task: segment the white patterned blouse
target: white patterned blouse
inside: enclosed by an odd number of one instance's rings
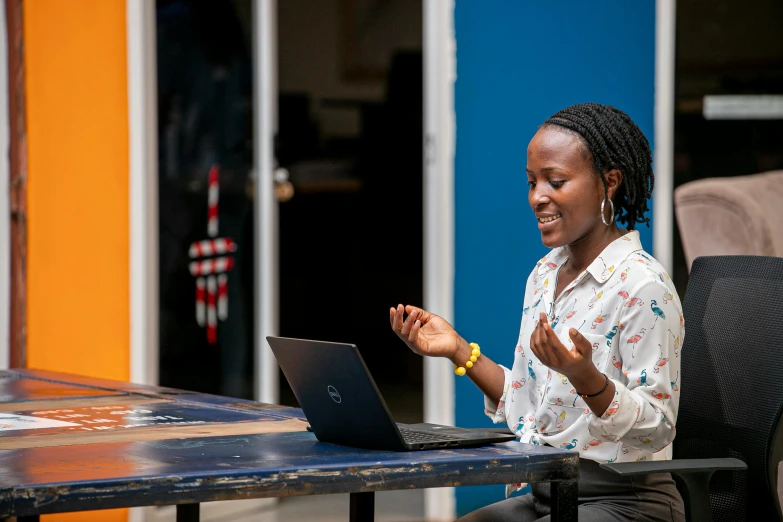
[[[684,336],[684,324],[680,300],[669,276],[661,265],[643,250],[637,231],[630,231],[607,246],[591,265],[553,299],[558,271],[567,258],[567,248],[556,248],[538,262],[527,281],[519,335],[511,371],[505,367],[504,391],[498,405],[485,398],[485,413],[497,423],[506,422],[523,442],[548,445],[578,451],[581,457],[600,462],[615,462],[670,459],[679,401],[680,351]],[[573,345],[568,333],[569,328],[574,327],[592,343],[594,365],[614,382],[616,393],[606,412],[600,416],[594,415],[566,377],[544,366],[529,349],[530,338],[541,311],[545,312],[554,331],[568,349]]]

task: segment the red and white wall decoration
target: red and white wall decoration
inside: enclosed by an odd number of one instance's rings
[[[234,267],[234,257],[228,254],[237,250],[237,244],[230,238],[217,238],[218,232],[219,166],[213,164],[209,173],[207,232],[208,238],[191,244],[189,248],[189,255],[192,260],[189,265],[190,272],[196,279],[196,320],[201,327],[206,326],[207,341],[211,344],[217,343],[217,320],[224,321],[228,316],[228,280],[227,273]]]

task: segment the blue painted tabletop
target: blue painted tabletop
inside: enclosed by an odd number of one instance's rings
[[[32,370],[0,371],[0,515],[30,516],[49,513],[136,506],[180,504],[220,500],[469,485],[575,480],[578,476],[578,453],[563,450],[511,442],[470,449],[395,452],[363,450],[319,442],[306,428],[306,421],[300,409],[186,391]]]

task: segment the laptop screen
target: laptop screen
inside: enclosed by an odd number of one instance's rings
[[[389,448],[401,445],[400,437],[395,423],[355,345],[320,341],[268,336],[267,340],[306,417],[319,441],[365,448]]]

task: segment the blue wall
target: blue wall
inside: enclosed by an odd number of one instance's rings
[[[549,2],[456,0],[455,27],[457,42],[455,200],[455,264],[455,327],[470,342],[479,342],[484,353],[501,364],[510,365],[518,333],[525,282],[536,261],[546,253],[528,201],[525,170],[527,145],[540,124],[557,110],[575,103],[591,101],[613,105],[629,114],[653,144],[655,0],[562,0]],[[456,379],[456,425],[470,427],[491,425],[482,412],[482,395],[466,377]],[[460,515],[505,496],[503,486],[457,488],[457,508]],[[652,236],[650,228],[640,227],[644,247],[651,252]]]

